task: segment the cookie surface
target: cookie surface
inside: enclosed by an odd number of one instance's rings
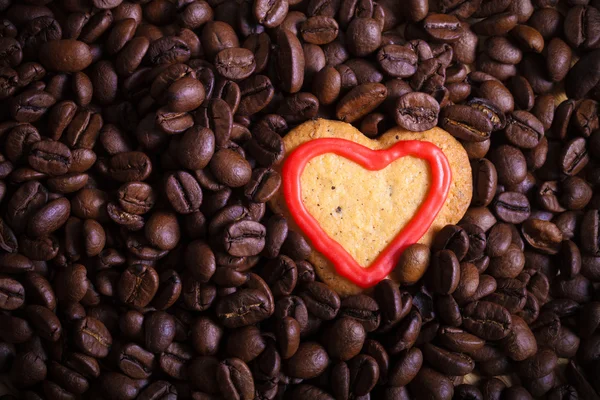
[[[302,199],[305,206],[327,235],[339,243],[365,269],[413,217],[428,194],[431,171],[427,162],[411,156],[403,157],[394,161],[380,171],[370,171],[344,157],[329,153],[310,159],[301,176]],[[374,150],[385,149],[400,141],[409,140],[429,141],[439,147],[447,157],[452,171],[452,181],[447,199],[429,229],[419,242],[429,245],[434,234],[445,225],[457,223],[470,205],[472,190],[472,181],[470,165],[465,149],[449,134],[438,127],[424,132],[411,132],[396,128],[389,131],[376,140],[369,139],[351,125],[343,122],[319,119],[307,122],[290,131],[283,139],[286,154],[290,154],[295,148],[308,141],[320,138],[340,138],[352,141]],[[361,288],[338,274],[333,264],[321,253],[314,250],[309,258],[320,278],[343,296],[361,292]],[[290,228],[302,233],[288,210],[283,193],[279,192],[269,203],[273,211],[283,214],[288,221]]]

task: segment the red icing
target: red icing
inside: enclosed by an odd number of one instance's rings
[[[287,205],[296,223],[312,243],[314,249],[325,255],[333,264],[339,274],[361,287],[366,288],[374,285],[386,277],[395,266],[401,254],[406,247],[418,241],[427,231],[443,205],[448,195],[451,181],[451,170],[448,160],[440,148],[430,142],[417,140],[401,141],[386,149],[380,150],[372,150],[355,142],[338,138],[320,138],[304,143],[287,156],[282,169],[283,191]],[[317,221],[307,210],[302,200],[301,176],[307,163],[313,158],[327,153],[333,153],[355,162],[367,169],[374,171],[381,170],[392,162],[404,156],[413,156],[427,161],[431,169],[431,183],[428,195],[419,208],[416,214],[380,254],[368,268],[361,267],[341,245],[326,234]]]

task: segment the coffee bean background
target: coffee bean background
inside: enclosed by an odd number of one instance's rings
[[[0,399],[195,399],[329,399],[600,400],[600,1],[585,0],[0,0],[0,379],[5,387]],[[440,230],[430,247],[417,244],[406,249],[393,273],[402,285],[386,280],[364,294],[342,298],[318,279],[309,261],[310,244],[279,215],[273,215],[265,205],[282,185],[276,167],[285,156],[281,138],[294,126],[317,117],[349,122],[373,139],[395,125],[415,131],[441,126],[460,141],[471,159],[474,191],[471,207],[459,223]]]

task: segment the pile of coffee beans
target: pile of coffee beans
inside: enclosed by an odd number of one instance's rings
[[[0,0],[0,372],[10,391],[1,400],[18,399],[241,399],[328,399],[600,400],[600,0]],[[342,298],[318,279],[309,261],[310,243],[265,206],[282,184],[275,167],[285,157],[281,138],[294,126],[317,117],[347,121],[373,139],[395,125],[415,131],[441,126],[461,142],[472,161],[474,192],[471,206],[460,223],[442,228],[430,247],[413,244],[400,259],[397,271],[403,286],[386,279],[368,293]]]

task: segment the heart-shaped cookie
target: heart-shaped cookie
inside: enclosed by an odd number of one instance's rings
[[[291,228],[303,233],[315,249],[309,258],[321,279],[343,296],[359,292],[383,279],[393,267],[405,246],[417,242],[429,244],[434,233],[446,225],[458,222],[468,207],[472,192],[472,181],[469,160],[463,147],[448,133],[438,128],[423,132],[410,132],[397,128],[390,130],[376,140],[369,139],[350,124],[319,119],[307,122],[290,131],[283,139],[288,158],[284,159],[282,172],[283,184],[278,194],[270,203],[274,211],[285,215]]]

